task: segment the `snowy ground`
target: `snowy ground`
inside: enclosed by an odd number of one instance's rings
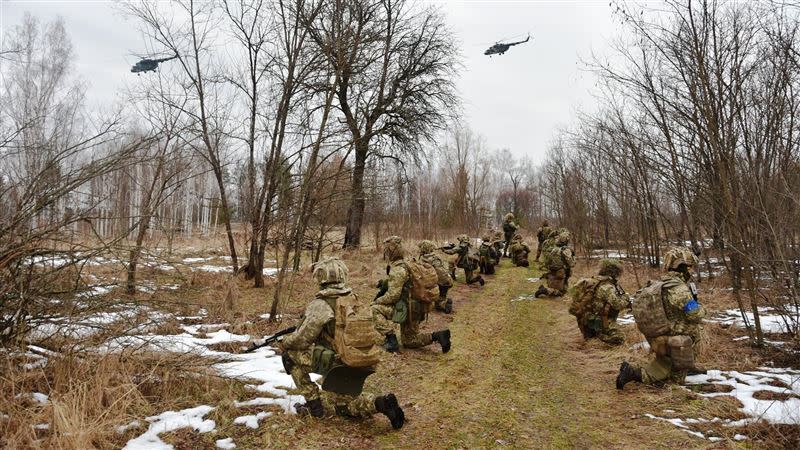
[[[800,371],[792,369],[761,367],[757,370],[746,372],[710,370],[705,374],[691,375],[686,378],[686,385],[691,386],[715,385],[714,392],[700,392],[699,395],[706,398],[727,397],[735,398],[741,406],[739,410],[746,418],[737,420],[718,418],[692,418],[666,417],[649,414],[644,415],[651,419],[664,421],[672,424],[689,434],[715,442],[722,439],[713,432],[703,431],[711,425],[718,424],[728,427],[739,427],[758,421],[763,421],[772,424],[800,425]],[[743,440],[748,439],[746,435],[735,433],[733,440]],[[665,410],[661,413],[674,414],[673,410]]]
[[[766,307],[758,307],[762,330],[766,333],[786,333],[797,329],[800,324],[798,321],[800,317],[800,310],[792,305],[786,305],[785,309],[789,314],[783,316],[777,313],[774,309]],[[731,309],[718,312],[705,319],[706,322],[717,323],[726,326],[734,326],[738,328],[745,328],[745,323],[743,320],[741,312],[737,309]],[[754,317],[752,312],[746,312],[747,323],[753,326],[754,321]]]
[[[207,311],[201,310],[194,316],[174,316],[145,307],[128,304],[117,304],[110,312],[96,313],[70,319],[58,318],[52,323],[44,323],[34,327],[31,336],[41,338],[58,334],[76,339],[83,339],[111,326],[130,323],[136,324],[126,328],[130,334],[113,338],[88,350],[102,353],[126,351],[152,351],[179,354],[191,354],[210,358],[210,365],[220,376],[244,381],[254,396],[235,403],[235,407],[262,406],[266,408],[277,407],[285,413],[295,413],[293,404],[305,402],[302,396],[290,395],[288,391],[295,387],[291,377],[285,373],[280,357],[270,348],[262,348],[250,353],[237,353],[215,350],[208,347],[222,343],[241,343],[243,347],[251,340],[251,336],[231,333],[224,329],[231,324],[195,323],[204,319]],[[203,418],[216,407],[208,405],[199,406],[179,411],[169,411],[144,419],[149,425],[147,431],[129,442],[125,448],[129,450],[148,449],[167,449],[171,447],[159,438],[160,434],[183,428],[191,428],[200,433],[213,432],[216,427],[214,421]],[[48,354],[46,350],[28,346],[35,351],[26,353],[25,368],[33,369],[47,365]],[[233,423],[252,428],[258,428],[260,421],[274,412],[265,410],[252,414],[245,414],[235,419]],[[162,335],[151,333],[162,320],[178,319],[181,323],[182,334]],[[222,438],[217,441],[218,448],[234,448],[235,444],[230,438]],[[34,392],[30,397],[36,402],[47,403],[47,395]],[[137,421],[128,425],[119,427],[117,431],[124,434],[128,429],[139,427],[141,423]]]
[[[232,342],[244,343],[251,340],[251,336],[228,333],[223,327],[229,324],[183,325],[184,333],[177,335],[144,335],[116,338],[105,344],[104,351],[118,351],[124,348],[146,348],[153,350],[180,353],[192,353],[220,360],[212,366],[221,376],[245,381],[255,395],[252,399],[234,403],[234,407],[265,406],[278,406],[286,413],[295,413],[293,404],[305,402],[303,397],[288,394],[288,390],[294,388],[293,379],[284,371],[280,356],[271,348],[262,348],[250,353],[235,353],[213,350],[207,347],[214,344]],[[178,411],[170,411],[144,419],[151,424],[146,432],[127,443],[126,450],[152,449],[167,449],[172,448],[160,439],[159,434],[190,427],[201,433],[214,431],[216,423],[202,418],[215,408],[206,404],[197,407]],[[252,428],[258,428],[260,421],[274,413],[270,411],[261,411],[255,414],[243,415],[235,419],[233,423]],[[218,448],[234,448],[235,444],[231,438],[220,438],[216,442]]]

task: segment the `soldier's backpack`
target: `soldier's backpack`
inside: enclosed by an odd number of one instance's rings
[[[433,303],[438,297],[438,275],[434,267],[426,263],[412,259],[406,262],[407,267],[410,275],[411,281],[410,298],[422,303],[429,304]]]
[[[378,343],[380,337],[374,327],[371,309],[369,303],[359,300],[356,294],[339,297],[336,301],[334,344],[335,351],[344,364],[351,367],[369,367],[374,366],[380,361],[381,349]]]
[[[505,221],[502,226],[504,233],[512,233],[516,231],[516,227],[511,224],[513,223],[506,221]]]
[[[670,334],[672,326],[667,316],[663,300],[663,289],[675,286],[680,282],[674,281],[659,281],[652,281],[646,286],[635,293],[633,300],[633,313],[636,324],[640,332],[647,338],[653,338]]]
[[[572,301],[568,310],[569,313],[574,316],[580,318],[590,312],[593,303],[593,299],[600,284],[600,280],[593,277],[580,279],[575,286],[571,288]]]
[[[553,246],[545,255],[544,259],[544,263],[546,268],[551,271],[556,271],[565,268],[564,260],[562,256],[562,248],[558,246]]]

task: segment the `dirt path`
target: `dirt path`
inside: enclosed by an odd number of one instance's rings
[[[663,448],[708,447],[708,442],[693,438],[670,425],[643,417],[644,412],[656,413],[676,402],[686,402],[686,392],[679,388],[658,390],[638,386],[618,393],[613,384],[620,361],[626,357],[625,349],[611,350],[597,343],[583,343],[563,300],[531,300],[511,301],[521,294],[531,294],[538,285],[526,280],[540,275],[537,270],[511,267],[505,259],[503,265],[484,287],[458,285],[452,292],[457,312],[451,317],[435,316],[424,328],[434,330],[448,323],[453,335],[453,350],[445,356],[438,352],[438,346],[418,351],[405,350],[402,354],[387,358],[371,382],[375,391],[395,391],[406,411],[407,425],[401,430],[393,433],[380,415],[365,423],[336,418],[323,422],[303,421],[293,433],[292,443],[270,440],[272,444],[304,447],[455,448]]]

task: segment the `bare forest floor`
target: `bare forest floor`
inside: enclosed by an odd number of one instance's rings
[[[632,384],[619,392],[613,385],[621,360],[647,360],[647,352],[636,345],[644,340],[632,324],[622,325],[628,341],[616,349],[596,341],[584,342],[567,310],[567,299],[533,299],[541,274],[535,262],[530,269],[514,267],[504,258],[495,276],[488,276],[485,287],[463,285],[463,271],[450,293],[455,305],[454,315],[432,314],[422,328],[430,332],[447,326],[452,330],[453,350],[442,355],[437,345],[386,356],[366,387],[376,393],[395,392],[406,413],[406,427],[395,432],[380,413],[365,421],[337,418],[318,420],[284,413],[287,404],[242,406],[235,403],[255,398],[250,380],[218,377],[207,358],[159,351],[100,355],[80,351],[78,359],[53,357],[43,367],[20,369],[20,361],[7,357],[0,381],[0,433],[7,448],[119,448],[149,430],[145,417],[207,405],[213,406],[204,418],[215,421],[210,432],[196,425],[158,434],[160,439],[178,449],[215,448],[217,440],[230,437],[238,448],[782,448],[798,448],[800,436],[797,425],[773,426],[760,422],[731,426],[733,421],[745,418],[739,401],[729,396],[711,398],[704,395],[719,385],[648,387]],[[206,349],[237,354],[247,342],[235,341],[237,336],[259,337],[293,324],[316,289],[305,271],[298,274],[280,324],[261,317],[268,309],[275,283],[269,277],[266,289],[256,289],[240,277],[233,286],[227,274],[184,271],[143,270],[142,277],[156,286],[173,284],[178,287],[140,293],[128,299],[173,314],[150,332],[152,336],[178,336],[193,324],[217,324],[194,330],[193,339],[221,339]],[[754,350],[743,341],[744,330],[708,322],[699,364],[710,369],[752,371],[766,365],[798,369],[797,353]],[[350,283],[358,295],[371,299],[384,269],[377,253],[364,251],[342,255],[350,269]],[[702,284],[702,300],[712,312],[733,307],[720,280]],[[640,268],[623,276],[622,284],[629,292],[659,272]],[[237,416],[269,412],[253,429],[235,422]],[[588,260],[577,266],[572,281],[596,272],[596,261]],[[122,330],[110,328],[79,347],[104,343]],[[780,400],[792,402],[800,385],[792,384],[786,394],[771,394]],[[210,255],[200,250],[182,255],[185,261]],[[28,400],[30,392],[47,393],[49,401]],[[110,268],[94,268],[97,277]],[[128,428],[113,431],[117,426],[131,423]],[[190,318],[201,309],[204,317]],[[225,296],[234,303],[225,307]]]

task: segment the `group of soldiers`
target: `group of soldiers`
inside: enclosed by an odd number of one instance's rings
[[[456,279],[456,268],[463,269],[466,284],[485,283],[483,276],[493,274],[501,257],[509,257],[515,266],[528,267],[530,250],[519,233],[513,214],[506,214],[502,230],[486,233],[476,250],[467,235],[457,236],[457,243],[438,247],[430,239],[418,243],[418,254],[414,261],[435,269],[438,295],[429,307],[412,296],[412,264],[408,261],[401,237],[393,236],[383,241],[383,256],[387,263],[386,277],[378,282],[379,293],[368,307],[371,315],[370,330],[380,335],[383,350],[390,353],[398,352],[401,347],[416,349],[437,343],[444,354],[451,350],[451,333],[447,328],[432,332],[420,332],[420,324],[432,310],[453,314],[453,303],[447,294]],[[312,265],[312,272],[320,290],[306,308],[301,324],[278,344],[286,368],[306,402],[294,405],[298,413],[315,417],[338,415],[353,417],[368,417],[377,412],[384,414],[396,430],[405,423],[404,413],[393,393],[374,395],[360,390],[344,394],[320,390],[310,377],[311,372],[324,374],[340,362],[335,353],[336,332],[342,333],[336,306],[339,299],[355,295],[347,285],[348,269],[340,258],[328,258]],[[681,381],[689,369],[684,358],[676,365],[675,336],[689,336],[681,342],[684,352],[689,341],[691,354],[698,339],[699,323],[706,311],[697,303],[696,290],[688,283],[697,258],[688,249],[673,249],[666,256],[665,275],[660,282],[666,315],[671,325],[660,335],[647,336],[656,358],[644,367],[622,362],[616,384],[618,390],[631,381],[654,383],[668,380]],[[580,280],[571,291],[570,313],[576,316],[578,327],[585,339],[597,338],[611,345],[620,345],[625,338],[616,325],[618,315],[632,305],[619,283],[624,268],[619,260],[606,259],[601,262],[598,276]],[[552,228],[545,220],[537,231],[536,260],[546,272],[546,281],[535,293],[536,297],[561,297],[566,294],[575,258],[569,231],[563,228]],[[446,262],[437,251],[456,257]],[[397,325],[400,331],[400,340],[396,334]]]

